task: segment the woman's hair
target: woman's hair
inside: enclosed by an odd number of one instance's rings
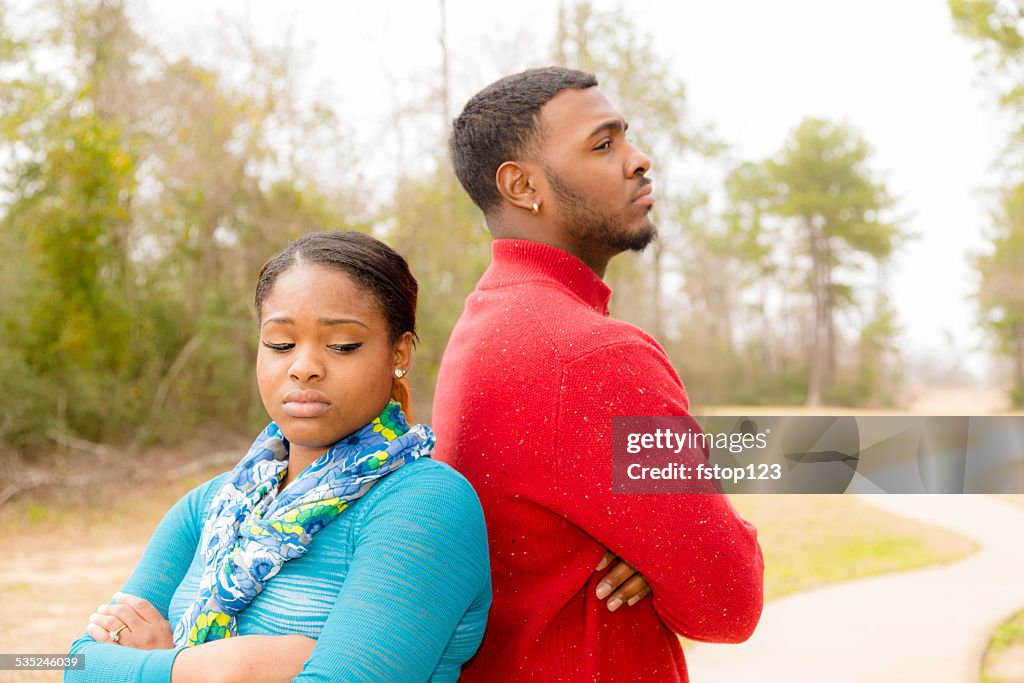
[[[316,265],[338,270],[346,275],[361,289],[375,298],[388,326],[389,343],[393,344],[407,332],[411,333],[414,343],[418,340],[415,328],[418,284],[405,259],[383,242],[363,233],[351,231],[310,232],[291,243],[268,260],[261,269],[255,293],[255,305],[258,317],[262,321],[262,307],[279,277],[296,264]],[[401,403],[406,415],[410,416],[409,391],[404,379],[395,379],[392,397]]]

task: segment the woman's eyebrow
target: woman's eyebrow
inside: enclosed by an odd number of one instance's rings
[[[363,327],[369,329],[367,325],[358,319],[348,318],[321,318],[317,320],[321,325],[330,326],[348,324],[355,324]]]
[[[365,323],[357,319],[351,318],[318,318],[318,324],[325,326],[333,326],[347,324],[355,324],[363,327],[369,329]],[[293,325],[295,320],[285,317],[272,317],[267,319],[263,322],[263,326],[274,323],[274,324]]]

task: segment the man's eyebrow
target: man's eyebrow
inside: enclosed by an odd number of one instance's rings
[[[618,132],[625,132],[628,128],[628,123],[621,119],[613,119],[601,123],[587,136],[588,138],[593,137],[605,131]]]
[[[356,324],[365,327],[369,329],[367,325],[358,319],[346,318],[318,318],[319,324],[326,326],[332,326],[346,324]],[[263,327],[272,323],[288,325],[294,324],[294,320],[286,317],[274,317],[266,319],[263,323]]]

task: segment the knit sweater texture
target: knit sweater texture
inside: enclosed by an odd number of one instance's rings
[[[457,680],[461,664],[476,651],[483,633],[490,601],[490,588],[485,528],[478,498],[463,477],[444,464],[425,458],[408,463],[383,479],[316,535],[306,556],[287,562],[246,610],[238,615],[238,634],[284,635],[299,634],[318,640],[312,655],[295,681],[306,683],[342,681],[445,682]],[[221,475],[189,492],[168,512],[154,534],[138,566],[121,591],[148,599],[174,625],[195,597],[204,566],[197,548],[209,505],[225,476]],[[86,669],[65,672],[66,683],[169,682],[175,656],[182,648],[148,651],[104,643],[85,635],[74,642],[70,652],[85,654]]]
[[[494,683],[504,681],[688,681],[685,659],[676,633],[697,641],[740,642],[751,635],[762,610],[763,562],[754,527],[742,519],[723,495],[612,495],[611,490],[611,424],[613,415],[687,416],[688,396],[660,344],[636,327],[607,317],[611,291],[582,261],[559,249],[529,241],[495,240],[492,263],[465,304],[442,361],[432,414],[437,442],[436,456],[462,472],[478,492],[488,524],[494,599],[481,651],[464,667],[462,681]],[[608,548],[635,567],[652,586],[653,596],[611,613],[595,593],[603,573],[594,570]]]

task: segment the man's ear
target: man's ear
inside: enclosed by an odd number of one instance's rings
[[[527,169],[522,163],[514,161],[506,161],[497,169],[495,178],[497,187],[502,197],[515,206],[524,209],[531,210],[535,203],[539,203],[540,201]]]

